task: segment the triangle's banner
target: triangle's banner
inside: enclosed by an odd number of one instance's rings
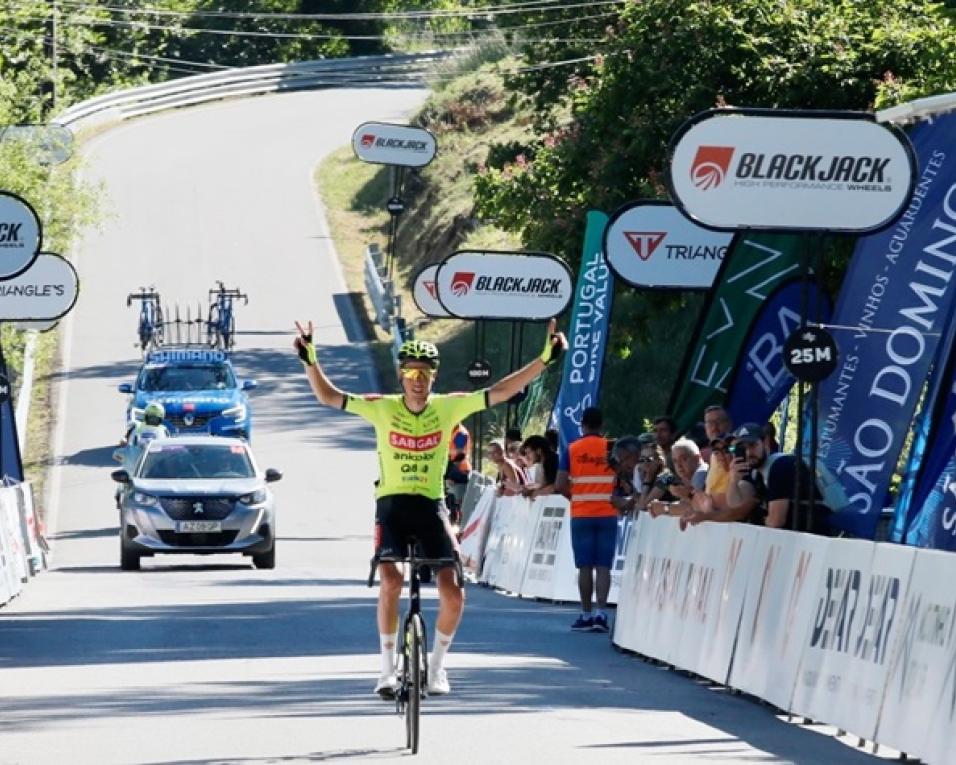
[[[562,380],[551,418],[552,427],[557,427],[562,448],[581,436],[581,417],[584,409],[598,404],[614,289],[614,276],[609,269],[603,252],[602,239],[609,216],[599,211],[588,211],[580,270],[576,284],[571,322],[567,332],[569,348],[565,355]]]
[[[809,238],[801,235],[742,232],[736,235],[722,264],[698,321],[692,341],[686,353],[666,411],[677,423],[679,432],[685,432],[702,419],[704,410],[708,405],[725,404],[729,387],[755,320],[770,297],[781,285],[799,275],[802,248],[809,246]]]
[[[863,538],[873,539],[880,515],[887,504],[889,486],[927,380],[956,305],[956,155],[951,143],[956,126],[956,113],[916,125],[909,134],[918,157],[919,171],[916,186],[904,213],[890,228],[859,238],[841,290],[832,324],[840,356],[840,367],[819,386],[819,481],[827,505],[834,511],[832,523],[838,529]]]
[[[751,327],[741,355],[732,375],[724,405],[732,421],[737,424],[748,422],[766,423],[796,381],[784,365],[784,344],[791,333],[801,326],[801,307],[805,298],[808,308],[809,322],[826,324],[830,318],[832,306],[829,296],[815,281],[804,282],[802,278],[796,277],[779,286],[763,304]]]

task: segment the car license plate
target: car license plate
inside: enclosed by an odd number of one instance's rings
[[[177,531],[180,533],[198,533],[221,532],[221,522],[217,521],[182,521],[177,523]]]

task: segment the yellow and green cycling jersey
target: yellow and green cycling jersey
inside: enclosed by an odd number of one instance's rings
[[[356,414],[372,424],[375,430],[380,467],[380,478],[375,497],[399,494],[413,494],[438,499],[444,496],[444,474],[448,459],[450,434],[455,425],[470,415],[488,408],[488,394],[486,389],[469,393],[432,394],[424,409],[417,413],[410,411],[401,395],[372,395],[360,396],[346,394],[343,407],[345,411]]]

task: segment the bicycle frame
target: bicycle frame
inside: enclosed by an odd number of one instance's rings
[[[234,344],[235,325],[233,309],[233,300],[242,299],[248,305],[248,295],[241,292],[238,288],[234,289],[226,288],[222,281],[217,281],[218,288],[209,290],[209,296],[212,301],[209,307],[209,317],[207,323],[207,340],[210,345],[226,350],[230,349]]]
[[[402,659],[399,690],[396,696],[396,712],[406,718],[406,746],[414,754],[418,753],[420,733],[420,705],[427,683],[427,634],[421,607],[421,583],[420,570],[424,565],[436,568],[453,565],[460,588],[465,587],[460,557],[431,559],[416,556],[415,542],[408,544],[407,554],[404,558],[392,559],[381,559],[376,556],[372,558],[368,586],[372,588],[379,563],[408,563],[408,608],[402,622],[400,655]]]
[[[144,352],[151,347],[162,343],[163,336],[162,315],[159,292],[158,294],[152,286],[148,288],[141,287],[139,293],[130,293],[127,297],[127,306],[131,306],[134,300],[140,302],[139,320],[137,329],[141,348]]]

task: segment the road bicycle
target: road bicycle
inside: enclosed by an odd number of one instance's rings
[[[208,291],[212,301],[209,307],[208,319],[206,324],[207,332],[207,343],[212,347],[229,350],[234,346],[235,324],[235,319],[233,311],[233,301],[241,299],[246,306],[248,302],[248,295],[241,292],[238,288],[234,289],[225,288],[223,281],[216,281],[218,287]]]
[[[144,352],[148,349],[162,344],[164,340],[164,332],[163,313],[160,302],[160,295],[156,292],[154,286],[147,287],[140,287],[138,292],[130,293],[127,297],[127,307],[131,306],[134,301],[139,301],[140,305],[138,328],[138,334],[140,347]]]
[[[421,702],[427,687],[427,636],[424,618],[421,611],[420,589],[422,581],[421,568],[438,568],[453,565],[459,587],[465,587],[461,563],[458,557],[433,559],[418,557],[416,549],[417,545],[413,542],[408,545],[407,555],[402,558],[372,558],[368,586],[373,587],[378,564],[382,562],[407,563],[409,584],[408,599],[408,608],[402,622],[400,656],[401,667],[398,676],[399,686],[396,696],[396,713],[404,716],[406,731],[406,746],[414,755],[419,751]]]

